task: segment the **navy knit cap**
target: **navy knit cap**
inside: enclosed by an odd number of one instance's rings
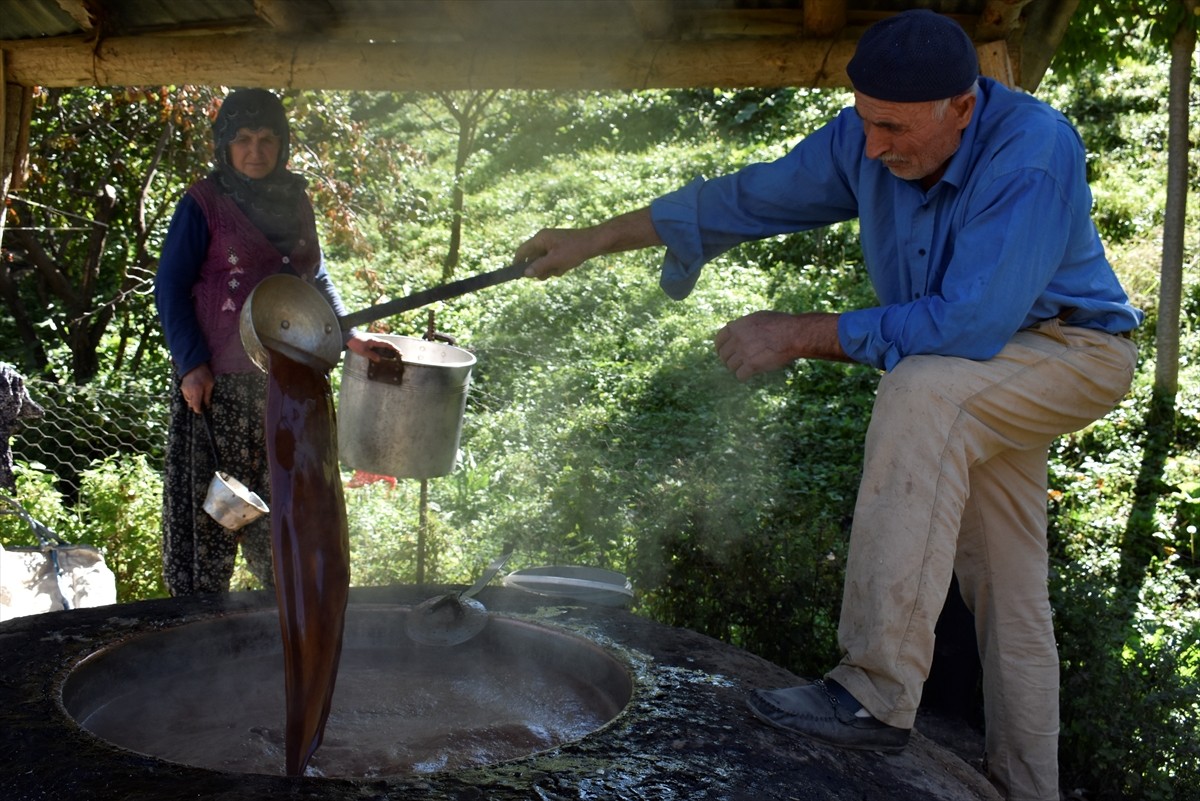
[[[855,90],[874,99],[892,102],[920,102],[954,97],[966,91],[977,79],[979,74],[978,59],[973,43],[961,26],[946,17],[926,9],[911,9],[884,19],[870,26],[860,38],[855,54],[847,66],[847,72]]]

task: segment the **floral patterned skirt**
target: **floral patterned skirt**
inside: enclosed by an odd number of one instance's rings
[[[248,568],[265,590],[274,589],[269,518],[265,515],[235,531],[222,527],[202,508],[217,467],[204,418],[192,412],[184,401],[177,377],[172,401],[164,484],[163,530],[163,575],[168,591],[174,596],[228,591],[239,543]],[[269,467],[266,453],[264,429],[267,375],[257,372],[216,376],[210,411],[221,469],[244,484],[270,505]]]

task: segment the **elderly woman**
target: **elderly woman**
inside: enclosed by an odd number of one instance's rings
[[[280,272],[294,274],[316,286],[340,317],[346,311],[323,265],[313,210],[303,178],[287,169],[290,129],[281,101],[269,90],[251,89],[232,92],[224,101],[213,126],[215,170],[189,188],[175,210],[161,256],[155,284],[156,304],[176,372],[177,390],[173,395],[164,488],[163,543],[164,580],[172,596],[228,591],[239,541],[248,567],[265,590],[274,588],[269,525],[263,517],[235,531],[224,528],[201,509],[216,468],[210,430],[222,469],[268,501],[269,474],[263,430],[267,380],[242,347],[239,330],[240,311],[253,288],[266,277]],[[373,360],[379,358],[370,350],[382,341],[351,332],[345,346]]]

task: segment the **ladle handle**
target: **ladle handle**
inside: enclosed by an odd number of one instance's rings
[[[459,595],[459,600],[464,600],[472,597],[485,587],[495,576],[510,556],[512,550],[506,550],[506,552],[492,560],[484,572],[475,583],[465,590]]]
[[[214,463],[215,472],[221,472],[221,462],[219,457],[215,434],[211,416],[211,409],[207,406],[203,407],[202,415]]]
[[[456,297],[522,277],[527,263],[521,262],[500,269],[441,285],[363,309],[338,318],[341,331],[347,331],[357,325],[363,324],[424,306],[431,303]]]

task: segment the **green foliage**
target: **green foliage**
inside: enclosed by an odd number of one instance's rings
[[[1119,546],[1100,529],[1059,531],[1059,549],[1052,584],[1063,666],[1061,771],[1064,785],[1096,788],[1097,799],[1194,799],[1200,796],[1200,738],[1195,725],[1200,708],[1200,597],[1193,579],[1174,556],[1152,563],[1139,594],[1129,599],[1113,593],[1116,567],[1108,557]],[[1131,604],[1138,612],[1130,619]]]
[[[162,477],[158,470],[150,466],[144,454],[123,458],[107,457],[82,474],[81,497],[76,510],[81,522],[80,540],[98,546],[105,555],[106,562],[116,575],[118,600],[124,602],[166,595],[162,577],[161,527],[162,521]]]
[[[423,156],[417,149],[368,123],[379,96],[310,91],[285,94],[284,102],[292,121],[293,147],[288,167],[308,178],[311,197],[323,223],[322,245],[327,259],[345,259],[354,254],[370,256],[387,247],[401,225],[429,223],[430,199],[402,177],[422,167]]]
[[[350,486],[345,490],[350,535],[352,580],[353,586],[373,586],[417,582],[418,546],[420,523],[420,481],[408,480],[395,483],[379,482],[360,487]],[[472,560],[485,557],[486,548],[462,539],[452,523],[459,514],[454,510],[446,511],[436,499],[428,508],[423,558],[427,582],[471,581],[480,567]]]
[[[1072,23],[1067,27],[1053,62],[1056,68],[1072,75],[1097,65],[1106,65],[1130,59],[1151,63],[1169,51],[1172,38],[1188,26],[1194,31],[1200,31],[1200,14],[1193,8],[1190,14],[1187,5],[1179,0],[1148,0],[1136,4],[1111,0],[1094,0],[1081,3],[1073,15]]]
[[[56,475],[45,471],[38,463],[30,465],[19,461],[13,466],[16,479],[15,497],[33,518],[47,527],[65,542],[75,542],[82,535],[78,518],[65,506],[63,495],[56,489]],[[0,515],[0,545],[25,547],[39,545],[37,538],[24,521],[15,515]]]
[[[82,486],[79,502],[71,504],[56,488],[56,476],[34,465],[18,462],[16,466],[17,498],[34,519],[46,526],[66,543],[92,545],[99,549],[116,578],[117,600],[122,603],[166,595],[161,576],[161,524],[162,476],[140,455],[99,460],[82,474]],[[37,541],[24,522],[14,515],[2,515],[0,519],[0,544],[26,546],[37,545]]]
[[[191,87],[158,87],[142,89],[118,88],[40,91],[35,96],[28,178],[10,207],[4,243],[11,256],[0,262],[0,278],[7,288],[0,312],[0,357],[19,366],[27,375],[63,376],[80,385],[111,372],[137,374],[142,370],[165,369],[165,359],[149,293],[154,263],[174,201],[208,160],[207,117],[213,102],[213,91]]]

